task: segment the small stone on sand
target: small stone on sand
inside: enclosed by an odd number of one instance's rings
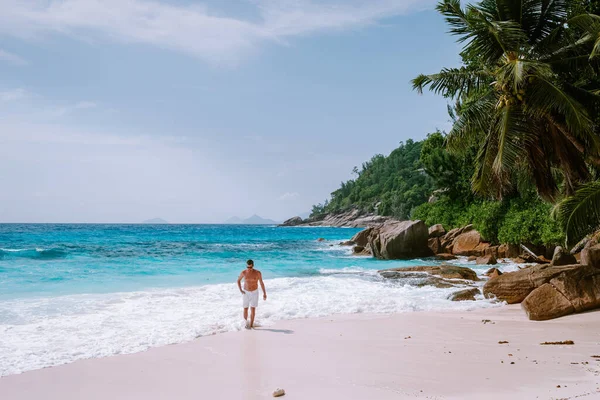
[[[285,395],[285,390],[280,388],[277,388],[272,394],[273,397],[280,397]]]

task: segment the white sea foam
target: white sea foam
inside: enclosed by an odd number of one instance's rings
[[[188,341],[200,336],[242,329],[241,308],[241,296],[234,284],[217,284],[197,287],[122,293],[76,295],[0,302],[0,376],[66,363],[79,359],[137,352],[157,346]],[[282,319],[317,317],[343,313],[395,313],[426,310],[465,310],[498,305],[485,299],[473,302],[450,302],[446,297],[456,289],[440,289],[428,286],[420,288],[376,277],[371,271],[353,268],[337,271],[323,269],[320,276],[305,278],[279,278],[265,281],[269,299],[258,306],[257,321],[264,326]]]

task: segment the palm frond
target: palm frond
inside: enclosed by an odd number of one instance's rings
[[[557,113],[563,116],[567,127],[574,135],[593,143],[595,147],[600,147],[600,139],[593,133],[593,123],[586,112],[586,109],[576,100],[566,92],[545,77],[538,75],[534,77],[536,84],[531,87],[527,94],[526,100],[527,112],[540,118],[548,114]]]
[[[581,186],[572,196],[564,199],[558,203],[553,210],[553,216],[563,225],[566,235],[567,244],[575,243],[587,235],[600,227],[600,181],[594,181]]]
[[[458,110],[458,117],[454,123],[447,137],[447,146],[449,151],[456,153],[460,153],[469,147],[468,143],[478,142],[482,136],[488,129],[490,123],[495,111],[495,107],[498,100],[497,93],[490,89],[486,91],[482,92],[477,95],[470,98],[461,104]]]
[[[416,78],[412,80],[413,88],[421,95],[424,88],[429,87],[430,90],[445,97],[453,98],[459,97],[466,92],[476,91],[489,84],[491,76],[484,71],[476,71],[472,68],[464,67],[459,68],[444,68],[438,74],[424,75],[420,75]]]

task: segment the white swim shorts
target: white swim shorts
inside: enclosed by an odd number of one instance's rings
[[[245,292],[243,296],[243,308],[246,308],[251,307],[256,308],[258,304],[259,292],[258,288],[257,290],[251,291],[245,290]]]

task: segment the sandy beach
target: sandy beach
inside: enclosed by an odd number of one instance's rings
[[[277,387],[285,388],[287,399],[537,399],[600,398],[600,358],[591,356],[600,356],[600,312],[585,313],[545,322],[528,322],[518,305],[501,308],[463,312],[419,312],[389,315],[340,315],[326,318],[283,321],[272,326],[199,338],[193,342],[156,348],[141,353],[78,361],[70,364],[0,378],[0,397],[4,399],[204,399],[268,399]],[[573,340],[575,345],[540,345],[540,342]]]

